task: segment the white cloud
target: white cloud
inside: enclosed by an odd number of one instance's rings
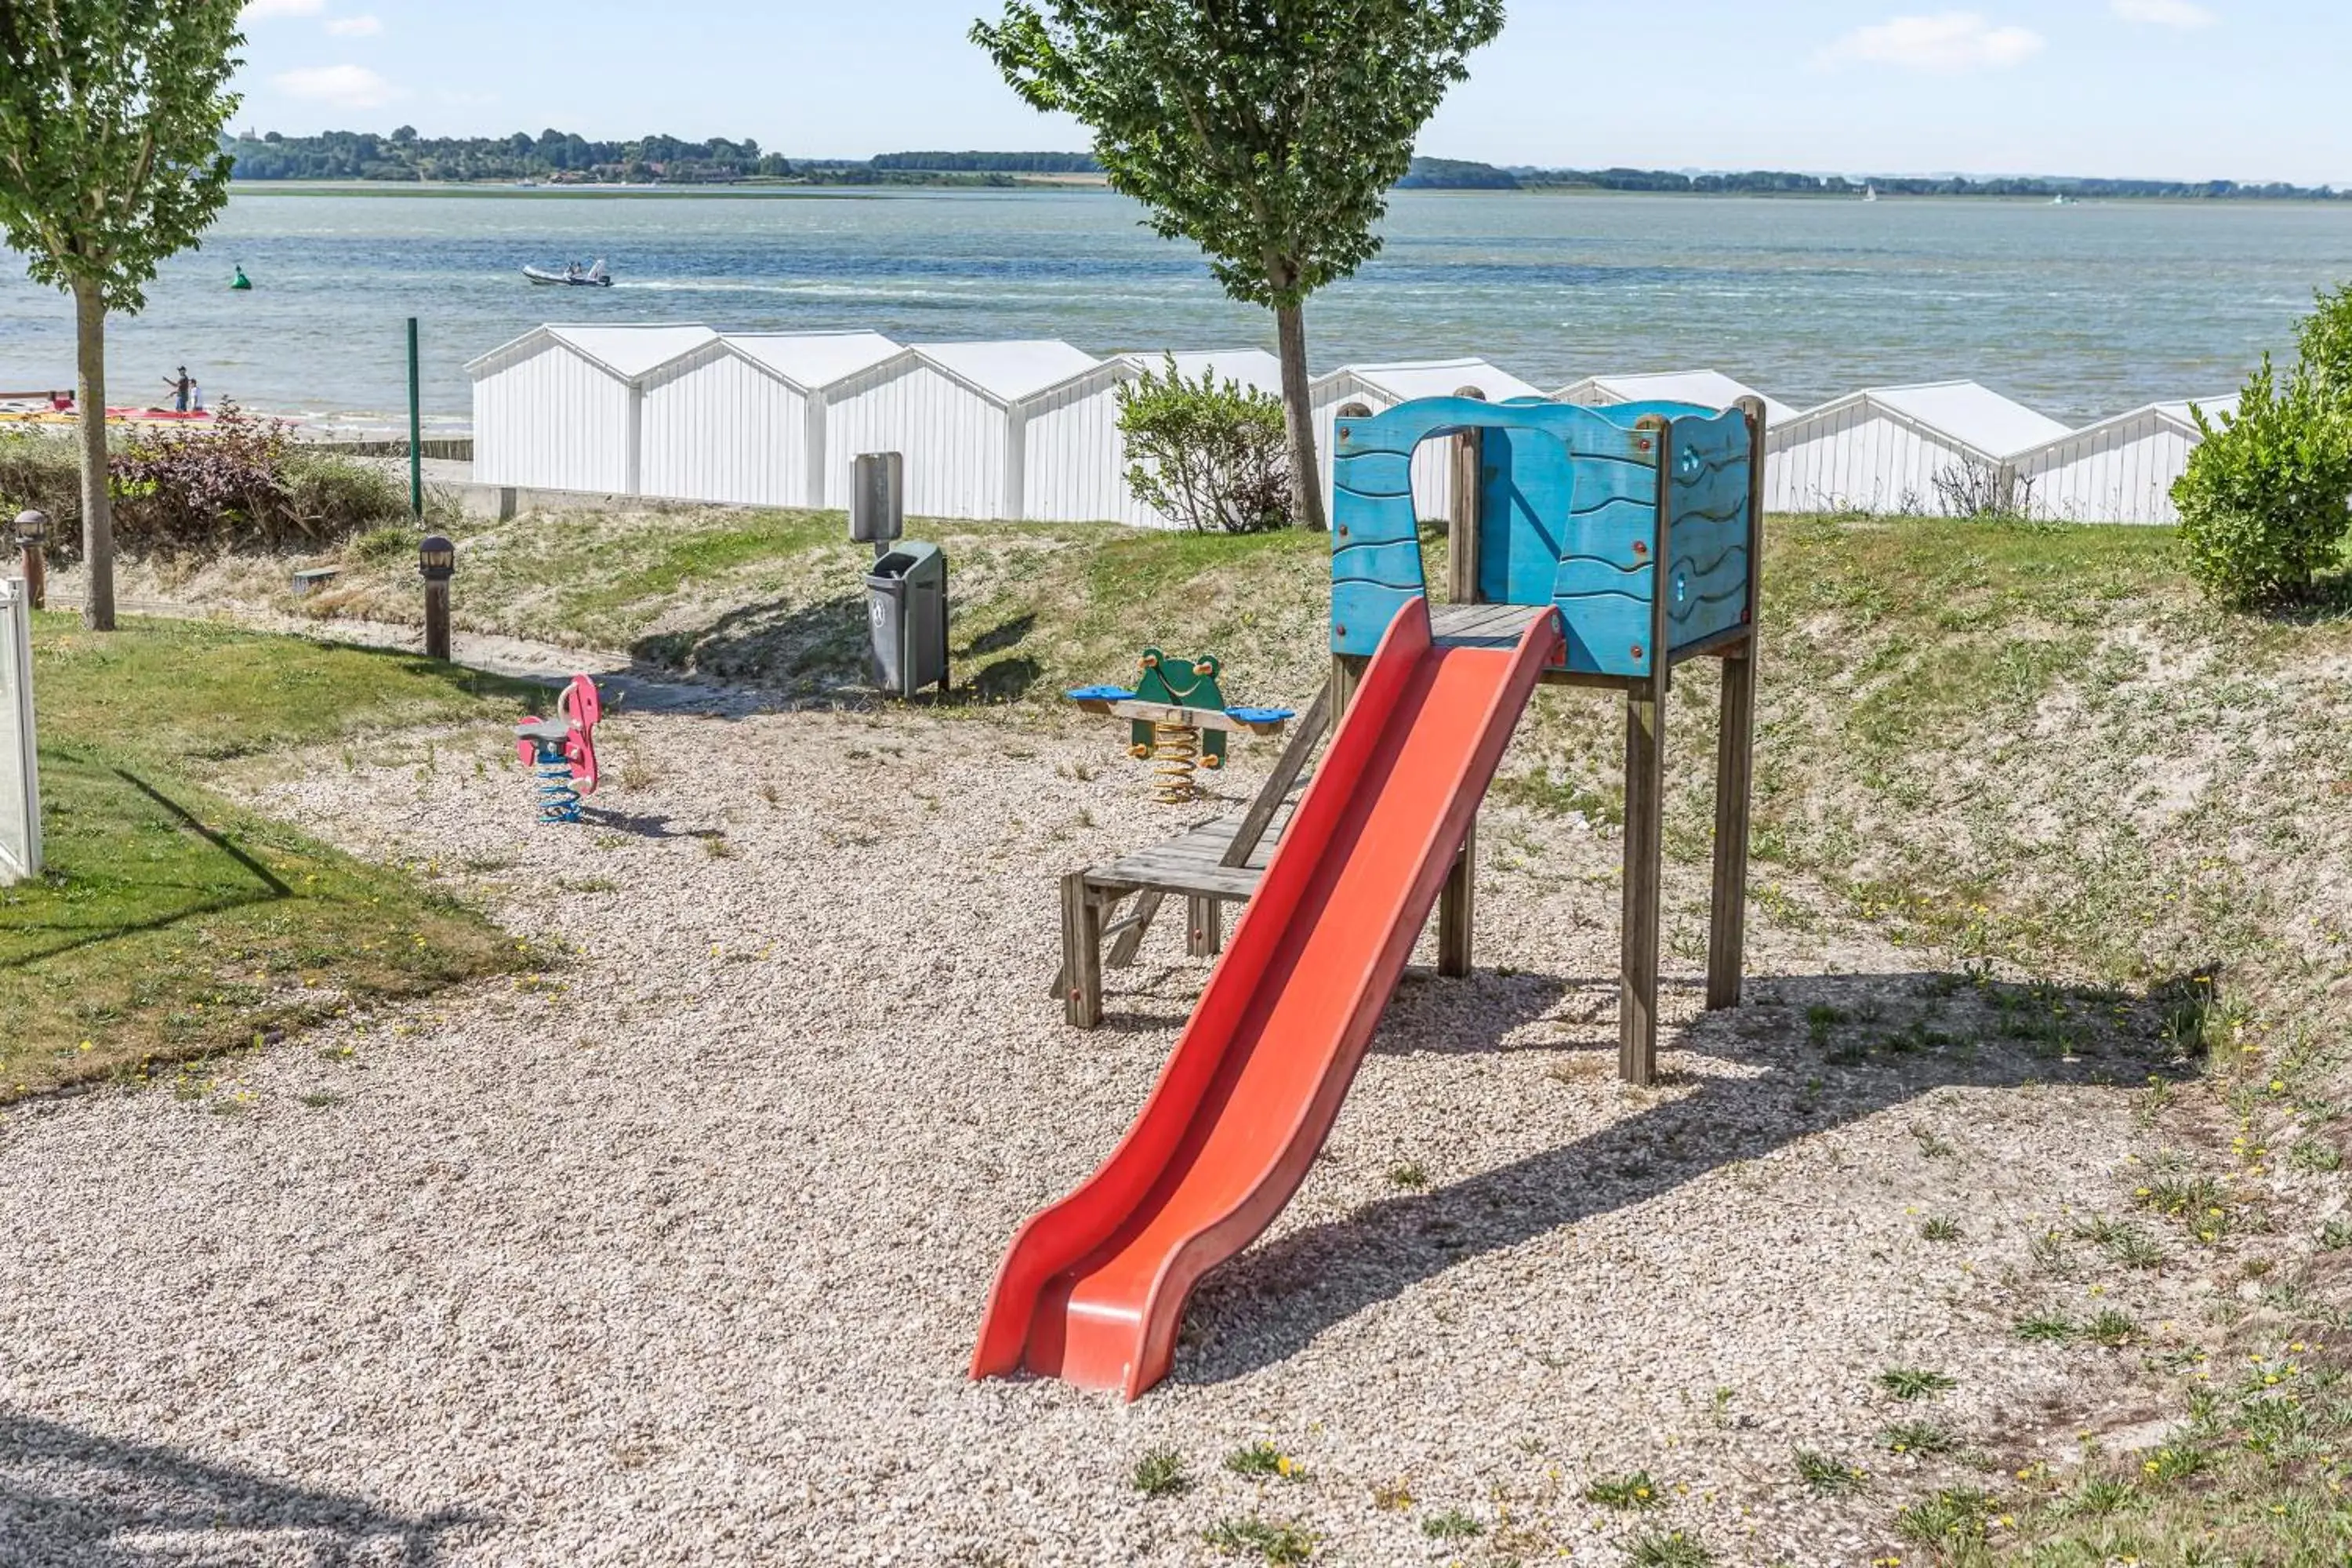
[[[325,23],[325,31],[331,35],[340,37],[372,37],[379,35],[383,29],[379,18],[373,15],[361,15],[352,16],[331,18]]]
[[[1906,16],[1859,29],[1837,40],[1822,53],[1824,62],[1884,64],[1914,70],[1952,72],[2014,67],[2041,52],[2046,42],[2041,35],[2021,26],[1995,26],[1979,12],[1948,12],[1929,16]],[[2179,4],[2182,0],[2117,0],[2118,4]]]
[[[2189,0],[2111,0],[2110,8],[2116,16],[2128,22],[2158,26],[2182,30],[2195,30],[2213,26],[2220,20],[2213,12]]]
[[[370,110],[384,107],[404,96],[399,89],[372,69],[349,64],[298,68],[272,77],[273,84],[290,97],[347,110]]]
[[[286,17],[315,16],[324,10],[325,0],[249,0],[240,14],[240,20],[247,23]]]

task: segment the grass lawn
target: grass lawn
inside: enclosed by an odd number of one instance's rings
[[[300,747],[317,765],[336,766],[341,748],[395,727],[509,715],[528,689],[406,658],[184,623],[129,622],[111,637],[89,635],[66,616],[36,617],[35,669],[47,868],[44,878],[0,890],[0,1100],[228,1049],[355,1005],[421,994],[531,961],[490,923],[393,870],[364,864],[226,802],[197,783],[208,764],[257,752]]]

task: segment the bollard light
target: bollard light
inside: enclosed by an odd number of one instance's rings
[[[438,535],[429,535],[423,540],[420,546],[420,574],[426,583],[446,583],[453,577],[455,567],[455,546],[448,538]]]
[[[16,541],[22,548],[32,549],[40,546],[45,540],[49,521],[48,516],[38,510],[27,509],[18,513],[15,520]]]

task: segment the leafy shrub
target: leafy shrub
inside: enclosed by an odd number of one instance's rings
[[[109,464],[118,546],[130,554],[250,549],[280,550],[315,548],[404,515],[407,500],[399,483],[379,468],[304,450],[287,422],[254,417],[226,405],[211,420],[119,436]],[[51,552],[64,561],[79,556],[81,513],[77,446],[49,433],[0,435],[0,505],[37,507],[51,514]]]
[[[2298,324],[2299,365],[2308,371],[2320,395],[2341,409],[2352,403],[2352,283],[2347,283],[2333,293],[2318,293],[2314,312]]]
[[[1259,532],[1286,527],[1292,521],[1286,426],[1281,402],[1203,369],[1197,382],[1185,377],[1171,354],[1162,372],[1148,372],[1117,390],[1119,426],[1132,458],[1126,478],[1130,491],[1139,501],[1195,531]]]
[[[2311,367],[2298,363],[2282,389],[2268,356],[2245,386],[2239,409],[2214,426],[2200,409],[2192,409],[2203,435],[2172,495],[2181,517],[2180,540],[2188,572],[2210,595],[2227,604],[2248,606],[2289,600],[2308,592],[2318,572],[2336,563],[2352,512],[2352,416],[2325,395]]]

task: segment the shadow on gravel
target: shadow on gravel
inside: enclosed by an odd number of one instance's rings
[[[394,1514],[360,1498],[291,1486],[247,1470],[199,1461],[173,1448],[117,1441],[58,1424],[0,1412],[0,1562],[26,1568],[142,1568],[159,1562],[236,1563],[293,1560],[338,1564],[424,1568],[438,1560],[441,1536],[486,1522],[478,1516],[451,1510],[419,1519]]]
[[[1990,982],[1970,974],[1916,973],[1798,977],[1751,984],[1748,1005],[1701,1018],[1662,1044],[1666,1072],[1649,1102],[1573,1142],[1435,1190],[1372,1201],[1344,1219],[1315,1226],[1254,1248],[1204,1279],[1190,1308],[1173,1376],[1194,1384],[1221,1383],[1282,1362],[1333,1326],[1463,1262],[1654,1198],[1730,1163],[1755,1159],[1811,1134],[1867,1118],[1948,1086],[2002,1089],[2067,1084],[2144,1085],[2151,1076],[2191,1078],[2212,992],[2210,973],[2189,973],[2137,994]],[[1465,1053],[1507,1049],[1505,1036],[1538,1018],[1565,1026],[1544,1048],[1568,1051],[1559,1073],[1568,1080],[1604,1080],[1615,1071],[1615,984],[1524,975],[1489,978],[1482,988],[1428,984],[1402,989],[1373,1049],[1430,1049],[1409,1037],[1458,1038]],[[1675,1061],[1672,1053],[1696,1053],[1737,1067],[1734,1074],[1694,1073]],[[1933,1130],[1918,1128],[1923,1155],[1941,1147]]]
[[[710,827],[674,829],[670,816],[656,814],[632,814],[597,806],[583,805],[579,812],[582,824],[610,831],[651,840],[690,838],[709,840],[723,837],[721,830]]]

